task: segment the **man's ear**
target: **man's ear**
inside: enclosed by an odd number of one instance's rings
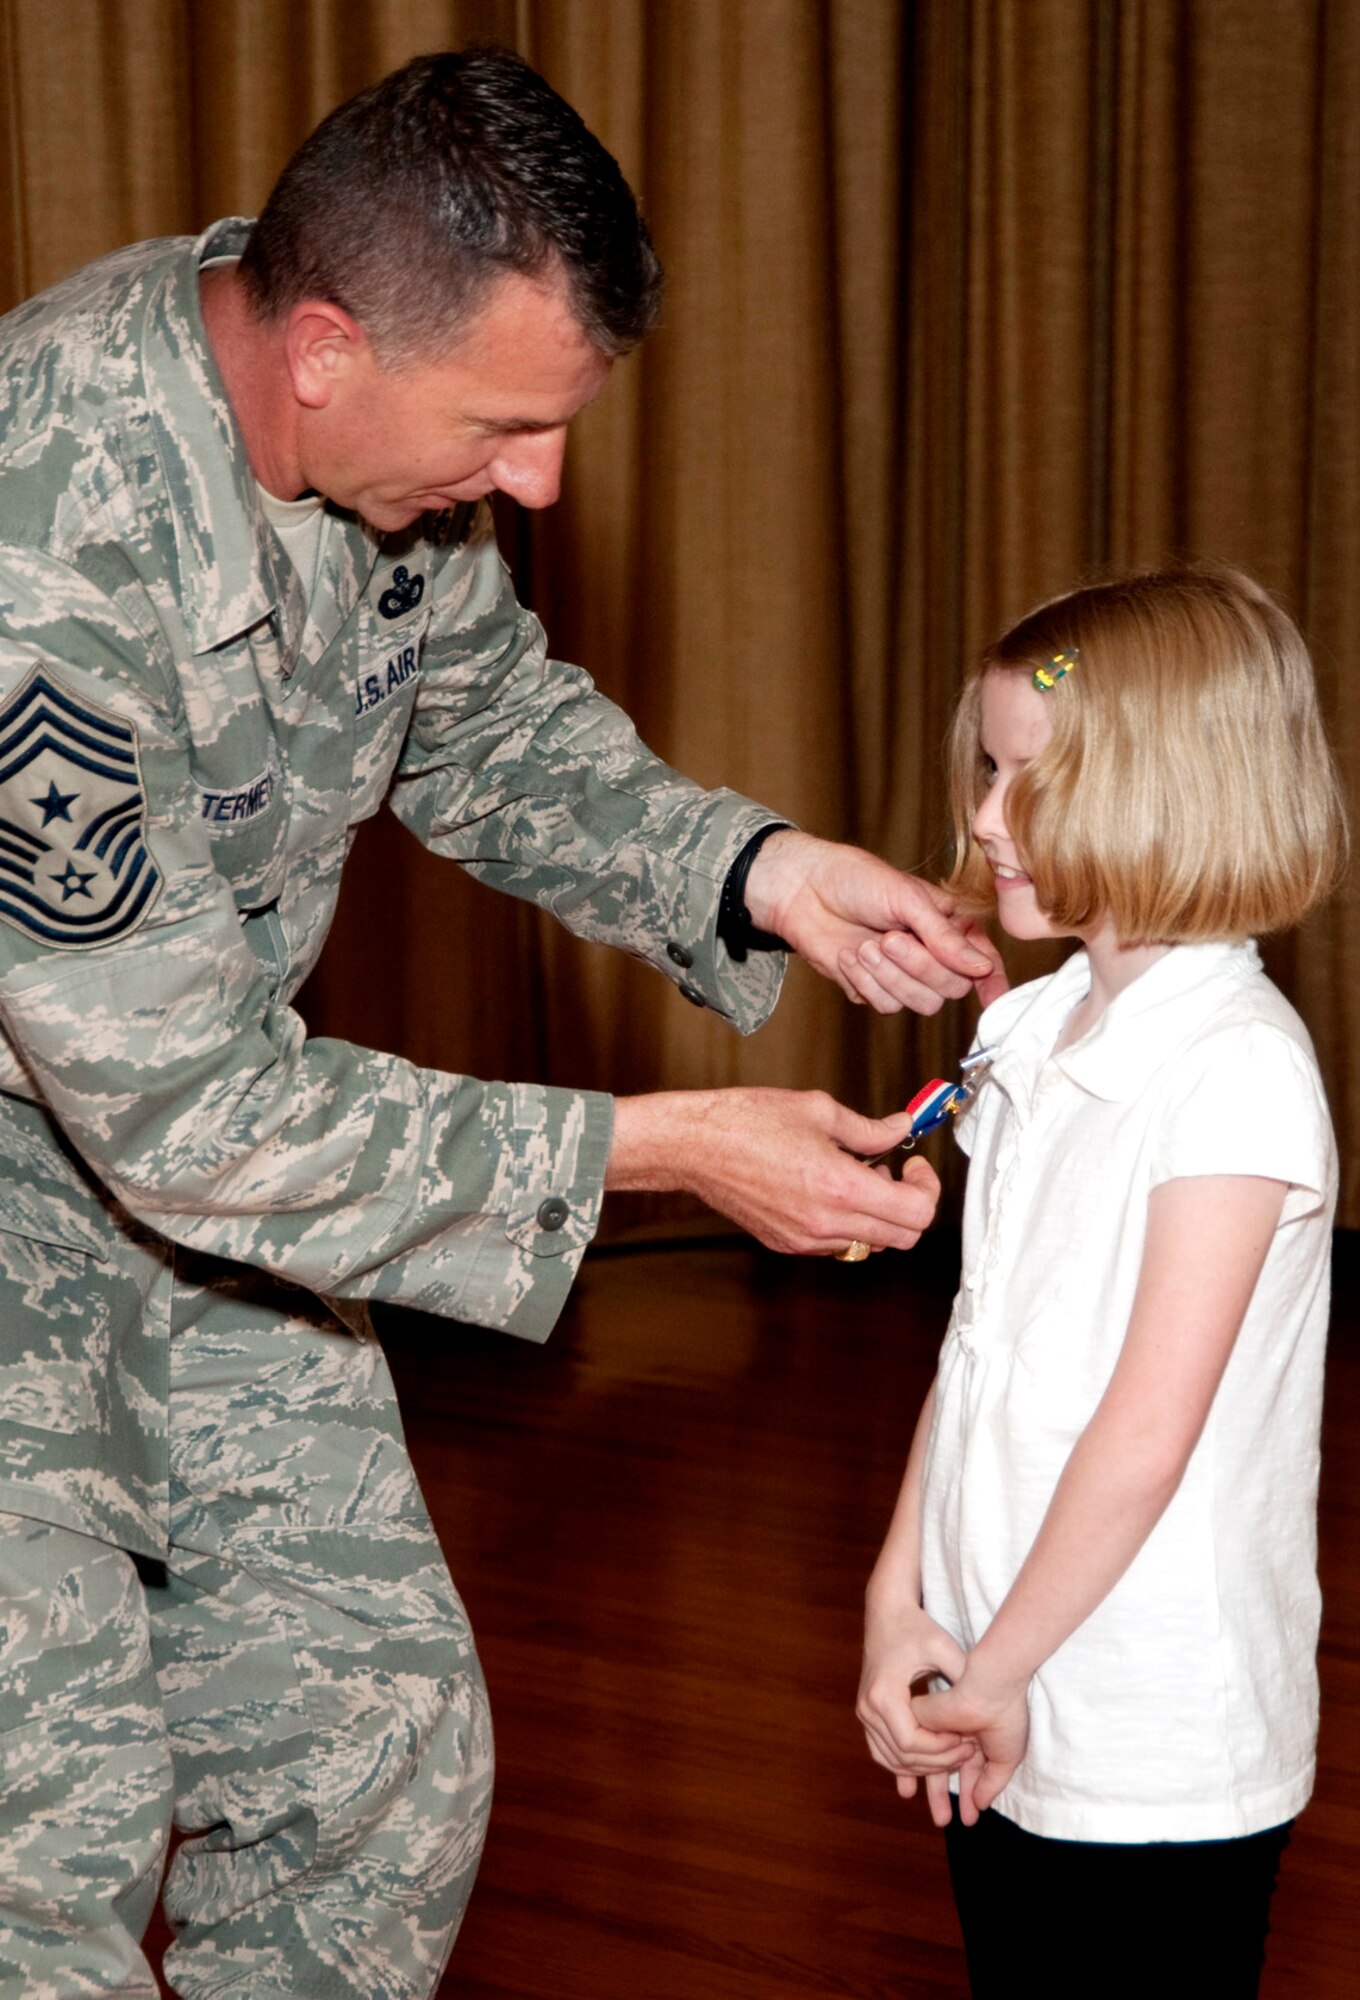
[[[306,300],[291,309],[284,327],[284,349],[293,392],[297,402],[308,409],[324,409],[355,371],[372,362],[371,344],[359,323],[341,307],[328,301]]]

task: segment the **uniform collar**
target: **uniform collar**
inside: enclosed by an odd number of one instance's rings
[[[1114,1102],[1133,1098],[1172,1052],[1221,1005],[1226,991],[1253,975],[1260,967],[1259,951],[1254,942],[1214,942],[1174,946],[1117,996],[1090,1034],[1052,1059],[1068,1078],[1089,1094]],[[1051,1053],[1065,1019],[1090,989],[1090,969],[1086,950],[1077,950],[1050,979],[1032,983],[1002,997],[983,1013],[977,1034],[981,1046],[997,1048],[991,1074],[1013,1099],[1027,1106],[1040,1068]]]
[[[180,583],[179,608],[194,653],[205,652],[251,629],[277,609],[305,617],[301,587],[265,521],[245,447],[211,350],[202,319],[198,280],[205,259],[240,255],[251,227],[244,219],[230,218],[212,225],[189,249],[167,264],[149,302],[143,334],[142,367],[157,454],[172,521]]]
[[[179,609],[194,654],[209,652],[274,616],[286,677],[302,656],[319,657],[346,619],[377,559],[378,543],[356,520],[333,516],[324,559],[330,588],[320,594],[320,622],[309,626],[307,592],[266,517],[244,442],[211,351],[201,313],[199,274],[205,260],[241,255],[252,225],[247,219],[229,218],[214,224],[168,265],[150,301],[143,336],[143,372],[157,453],[172,521],[180,583]]]

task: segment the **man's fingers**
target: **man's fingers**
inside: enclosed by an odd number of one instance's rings
[[[967,973],[951,964],[942,963],[932,948],[920,936],[904,931],[889,931],[877,942],[882,961],[878,975],[881,982],[891,987],[900,979],[920,984],[948,999],[962,998],[972,991],[977,979],[988,975],[994,968],[995,956],[946,925],[942,933],[957,945],[956,957],[961,960],[971,954],[979,969]]]
[[[739,1223],[770,1248],[784,1253],[829,1255],[858,1240],[874,1248],[910,1249],[933,1219],[940,1184],[927,1162],[914,1162],[900,1182],[875,1173],[860,1156],[888,1152],[909,1134],[906,1114],[871,1120],[824,1093],[739,1089],[618,1100],[606,1185],[612,1188],[684,1187]]]
[[[854,1162],[865,1191],[857,1193],[857,1206],[836,1214],[829,1225],[836,1235],[844,1228],[847,1240],[857,1239],[869,1243],[871,1248],[911,1249],[933,1219],[939,1196],[939,1180],[925,1160],[910,1160],[900,1181],[895,1182]]]
[[[858,1240],[869,1244],[871,1249],[912,1249],[933,1219],[939,1198],[940,1184],[937,1176],[926,1160],[909,1159],[899,1182],[868,1169],[860,1169],[878,1183],[878,1192],[861,1198],[861,1207],[840,1212],[831,1220],[829,1235],[836,1237],[834,1248],[841,1249],[840,1232],[845,1231],[845,1241]]]
[[[992,960],[993,970],[976,981],[977,998],[984,1009],[1009,989],[1009,981],[999,952],[978,922],[974,919],[967,927],[967,937]]]
[[[827,1136],[848,1153],[864,1155],[876,1154],[902,1141],[909,1133],[910,1121],[904,1112],[895,1112],[883,1118],[874,1118],[856,1111],[827,1096],[823,1108],[824,1128]]]
[[[899,925],[885,934],[890,937],[914,934],[933,959],[971,982],[988,975],[996,963],[995,950],[980,943],[971,924],[961,924],[953,914],[954,901],[947,891],[941,891],[915,877],[902,876],[894,902]]]
[[[961,932],[944,919],[931,938],[902,929],[862,938],[856,947],[847,946],[838,957],[838,976],[843,988],[853,998],[886,1013],[908,1008],[925,1015],[938,1011],[944,1000],[957,1000],[974,991],[985,1006],[1007,988],[999,953],[979,925],[971,923]],[[940,939],[951,939],[954,947],[951,959],[943,958]]]
[[[936,967],[937,982],[951,981],[957,985],[957,992],[947,996],[939,983],[933,985],[909,975],[885,958],[877,940],[865,940],[857,949],[845,948],[838,960],[838,982],[848,997],[859,1004],[866,1004],[885,1015],[908,1009],[922,1015],[931,1015],[939,1011],[946,997],[958,997],[971,990],[969,982],[957,979],[942,968]]]
[[[758,927],[775,930],[822,973],[834,978],[851,1000],[888,1014],[906,1007],[933,1014],[944,1001],[998,977],[997,951],[972,919],[959,913],[957,897],[947,889],[906,874],[866,852],[785,829],[767,840],[753,862],[746,884],[747,905]]]
[[[900,1187],[913,1190],[930,1202],[932,1215],[939,1198],[941,1187],[939,1177],[928,1161],[920,1157],[909,1157],[904,1165],[899,1183]]]
[[[852,1155],[880,1153],[901,1143],[909,1134],[910,1122],[903,1113],[884,1120],[869,1119],[829,1098],[817,1098],[815,1115],[825,1122],[826,1134],[843,1150],[821,1186],[822,1208],[809,1217],[809,1225],[825,1250],[838,1251],[849,1241],[859,1240],[874,1248],[911,1249],[933,1219],[940,1194],[939,1178],[925,1159],[908,1159],[900,1180],[878,1174]]]

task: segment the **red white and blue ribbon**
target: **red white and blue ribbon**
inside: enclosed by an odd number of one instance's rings
[[[924,1085],[904,1107],[912,1122],[909,1132],[903,1140],[867,1164],[878,1165],[911,1151],[919,1139],[963,1112],[972,1101],[990,1072],[994,1049],[978,1049],[961,1061],[959,1080],[952,1082],[937,1078]]]
[[[922,1137],[946,1121],[966,1104],[969,1094],[961,1084],[934,1079],[919,1090],[911,1099],[905,1108],[912,1120],[910,1136],[913,1140]]]
[[[964,1110],[972,1100],[990,1072],[993,1050],[985,1049],[973,1052],[960,1064],[960,1080],[953,1082],[935,1078],[917,1091],[905,1108],[911,1120],[909,1132],[900,1142],[865,1163],[871,1167],[890,1165],[894,1177],[898,1176],[906,1156],[912,1152],[918,1140]],[[871,1255],[870,1245],[861,1239],[853,1239],[844,1250],[834,1253],[837,1262],[859,1263]]]

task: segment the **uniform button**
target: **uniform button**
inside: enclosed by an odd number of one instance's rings
[[[680,983],[678,987],[679,993],[692,1004],[699,1007],[703,1007],[707,1004],[703,994],[694,988],[685,983]]]
[[[551,1197],[542,1202],[537,1212],[537,1221],[540,1228],[548,1232],[554,1232],[562,1228],[568,1219],[570,1211],[567,1203],[559,1197]]]
[[[694,963],[693,954],[677,942],[673,941],[667,944],[667,956],[679,969],[689,970]]]

